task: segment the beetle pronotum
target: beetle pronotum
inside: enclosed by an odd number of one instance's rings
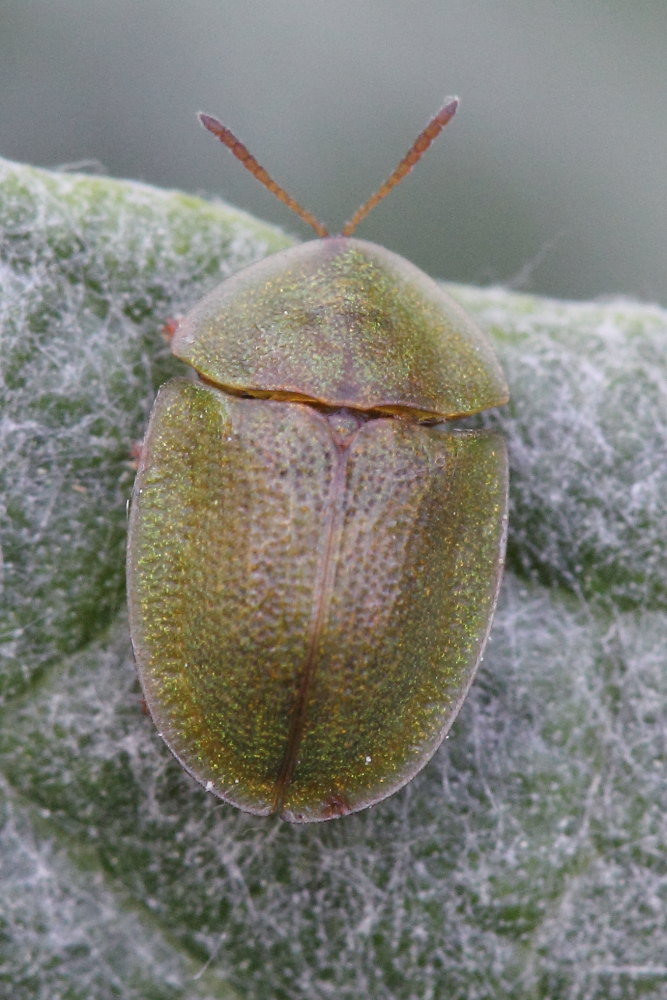
[[[162,387],[155,403],[143,448],[131,507],[128,555],[128,586],[132,639],[145,698],[159,731],[178,760],[205,788],[244,810],[300,822],[322,820],[359,810],[398,790],[428,761],[446,734],[468,690],[488,636],[502,570],[507,518],[507,461],[503,438],[493,431],[457,429],[447,422],[507,402],[507,385],[487,339],[453,300],[415,266],[387,250],[351,236],[360,220],[409,171],[456,110],[457,99],[447,100],[391,175],[335,237],[279,187],[228,129],[206,114],[199,118],[265,186],[315,229],[318,239],[277,253],[230,277],[194,306],[176,330],[171,349],[195,371]]]

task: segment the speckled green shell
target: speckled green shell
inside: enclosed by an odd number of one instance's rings
[[[400,788],[427,762],[445,736],[468,690],[488,635],[501,573],[506,527],[507,467],[504,440],[496,433],[420,423],[420,418],[474,412],[506,400],[503,376],[484,337],[438,287],[405,261],[370,243],[333,237],[286,251],[244,270],[195,306],[177,333],[173,350],[196,367],[202,380],[173,379],[158,394],[145,441],[131,509],[128,580],[132,638],[145,698],[162,737],[186,769],[208,789],[244,810],[300,822],[323,820],[369,806]]]
[[[395,412],[408,411],[411,416],[449,418],[472,414],[508,401],[507,384],[487,339],[457,304],[436,283],[407,260],[379,246],[353,238],[334,237],[312,241],[275,254],[233,276],[200,301],[182,321],[172,343],[174,353],[210,381],[231,391],[318,401],[326,406]]]

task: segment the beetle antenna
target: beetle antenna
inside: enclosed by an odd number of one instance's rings
[[[459,102],[458,97],[448,97],[443,106],[418,136],[411,147],[392,173],[369,199],[357,209],[353,216],[348,220],[341,231],[341,235],[348,236],[352,234],[359,224],[369,213],[412,169],[444,127],[452,118],[456,112]]]
[[[318,236],[325,237],[329,235],[328,231],[323,224],[318,221],[313,214],[304,209],[281,187],[276,183],[252,155],[243,143],[227,128],[215,118],[205,113],[199,113],[198,117],[202,125],[222,142],[254,177],[261,183],[277,198],[314,229]]]

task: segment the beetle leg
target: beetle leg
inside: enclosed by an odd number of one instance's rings
[[[180,325],[182,317],[169,317],[161,328],[162,335],[166,342],[170,344]]]

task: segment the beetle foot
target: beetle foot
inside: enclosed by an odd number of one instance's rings
[[[143,440],[135,441],[130,445],[128,465],[135,470],[137,470],[143,453]]]
[[[182,317],[170,317],[165,322],[161,330],[163,338],[170,344],[180,324]]]

